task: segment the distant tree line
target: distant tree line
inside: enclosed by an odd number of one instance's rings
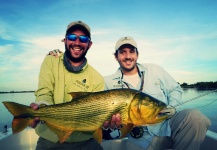
[[[183,88],[196,88],[200,90],[213,89],[217,89],[217,81],[215,82],[198,82],[194,84],[189,84],[189,85],[186,83],[181,84],[179,85]]]
[[[183,82],[185,83],[181,84],[179,83],[182,88],[197,88],[199,90],[213,89],[217,89],[217,81],[215,82],[198,82],[194,84],[190,84]],[[25,93],[36,92],[34,91],[17,91],[3,92],[0,91],[0,94],[9,93]]]
[[[9,93],[27,93],[36,92],[34,91],[15,91],[3,92],[0,91],[0,94]]]

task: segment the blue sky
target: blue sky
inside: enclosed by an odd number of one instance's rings
[[[0,91],[25,90],[37,90],[38,77],[40,66],[45,56],[50,50],[57,49],[64,51],[64,46],[61,40],[64,36],[67,25],[72,21],[82,20],[88,24],[91,28],[93,44],[87,55],[88,61],[95,68],[103,75],[109,75],[115,72],[118,68],[118,64],[114,58],[113,54],[116,41],[121,37],[126,36],[132,36],[137,42],[139,53],[138,63],[153,63],[161,65],[166,70],[180,83],[185,82],[189,84],[201,82],[217,81],[217,0],[112,0],[16,0],[1,0],[0,11]]]

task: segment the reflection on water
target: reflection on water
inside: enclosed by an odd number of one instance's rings
[[[35,101],[35,98],[34,93],[9,93],[5,94],[0,94],[0,132],[2,128],[3,130],[4,125],[8,125],[6,126],[11,127],[11,122],[12,124],[13,117],[4,106],[2,103],[4,101],[11,101],[19,103],[26,105],[30,105],[30,103]]]
[[[217,132],[217,92],[214,92],[209,94],[187,103],[183,105],[182,106],[183,109],[188,108],[195,108],[199,110],[204,114],[210,119],[212,124],[209,130],[216,132]],[[211,91],[207,90],[203,90],[189,89],[184,89],[183,100],[187,100],[191,99],[200,95],[203,95]]]
[[[217,132],[217,92],[216,92],[200,97],[195,100],[189,102],[181,106],[182,109],[191,108],[195,108],[199,110],[203,113],[211,120],[212,124],[210,128],[211,131]],[[0,131],[3,129],[4,125],[8,125],[8,127],[11,127],[11,123],[13,118],[12,116],[6,109],[3,105],[2,102],[5,101],[12,101],[28,105],[32,102],[34,102],[35,98],[34,93],[9,93],[7,94],[0,94]],[[193,89],[184,89],[183,100],[188,100],[198,96],[201,95],[205,94],[211,91],[205,90],[204,91]]]

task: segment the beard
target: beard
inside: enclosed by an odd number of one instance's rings
[[[66,55],[70,61],[77,63],[82,61],[83,59],[84,61],[85,56],[86,56],[88,48],[80,57],[76,58],[71,55],[69,48],[65,45],[65,51]]]
[[[136,67],[136,65],[132,66],[131,68],[127,68],[123,66],[120,67],[127,72],[129,72],[135,69]]]
[[[137,68],[137,64],[136,66],[137,62],[135,60],[134,64],[130,67],[125,65],[124,62],[123,62],[120,60],[118,60],[118,62],[120,66],[121,69],[126,72],[130,72],[136,68]],[[128,60],[133,61],[131,59],[125,59],[126,62]]]

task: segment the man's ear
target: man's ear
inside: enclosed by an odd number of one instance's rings
[[[88,50],[92,45],[92,41],[89,41],[88,44]]]
[[[114,53],[114,58],[115,56],[116,61],[118,61],[117,55],[118,54]]]
[[[66,38],[65,38],[60,41],[66,43]]]
[[[116,61],[118,61],[118,51],[117,49],[114,53],[114,58],[115,56]]]

